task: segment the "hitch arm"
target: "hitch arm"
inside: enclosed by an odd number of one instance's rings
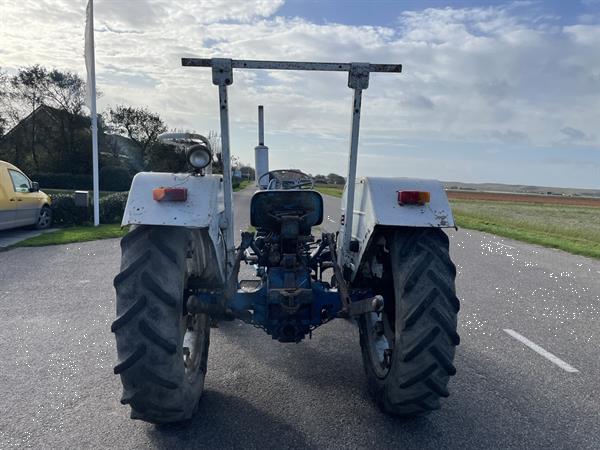
[[[351,302],[349,306],[349,316],[356,316],[364,314],[371,312],[382,312],[384,305],[384,298],[380,295],[376,295],[373,297],[358,301]]]
[[[349,290],[337,260],[337,255],[332,232],[323,234],[323,239],[326,239],[330,249],[334,273],[341,299],[342,307],[338,314],[341,317],[346,317],[349,315],[351,302],[350,299]]]
[[[240,246],[237,248],[232,269],[227,280],[224,295],[222,299],[222,303],[223,309],[226,305],[227,301],[231,300],[234,298],[237,291],[237,281],[241,262],[244,256],[246,249],[252,245],[254,238],[254,232],[242,232],[242,240]]]

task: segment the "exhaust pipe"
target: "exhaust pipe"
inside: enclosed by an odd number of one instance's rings
[[[266,188],[266,185],[262,186],[259,185],[259,181],[262,175],[263,175],[269,171],[268,147],[264,145],[264,112],[263,105],[258,105],[258,144],[255,148],[255,183],[258,188]]]

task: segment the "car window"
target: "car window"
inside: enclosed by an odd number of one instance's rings
[[[14,191],[24,193],[30,192],[30,187],[31,187],[29,179],[23,174],[19,172],[12,170],[8,170],[12,180]]]

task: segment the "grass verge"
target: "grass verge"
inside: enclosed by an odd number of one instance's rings
[[[65,244],[111,238],[117,238],[121,237],[127,233],[128,229],[126,228],[121,229],[120,224],[105,224],[97,227],[89,226],[81,226],[61,229],[24,240],[11,247],[33,247]]]
[[[459,227],[481,231],[521,241],[562,250],[571,253],[594,258],[600,258],[600,208],[574,206],[544,205],[525,203],[496,202],[492,201],[488,202],[453,201],[452,204],[455,221]]]
[[[242,180],[238,186],[233,188],[233,191],[236,192],[244,189],[252,183],[254,182],[252,181],[246,180]]]
[[[344,186],[319,185],[315,185],[314,189],[323,194],[341,198],[342,196]]]
[[[600,208],[546,203],[542,204],[522,202],[462,200],[452,200],[451,203],[455,220],[459,227],[481,231],[525,242],[562,250],[574,254],[600,259]],[[324,185],[318,185],[314,189],[324,194],[341,198],[343,187]]]

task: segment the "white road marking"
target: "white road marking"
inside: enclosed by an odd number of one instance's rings
[[[555,364],[564,370],[568,372],[573,373],[579,372],[578,370],[570,365],[559,358],[523,336],[515,331],[511,329],[504,329],[505,332],[530,348],[539,354]]]

